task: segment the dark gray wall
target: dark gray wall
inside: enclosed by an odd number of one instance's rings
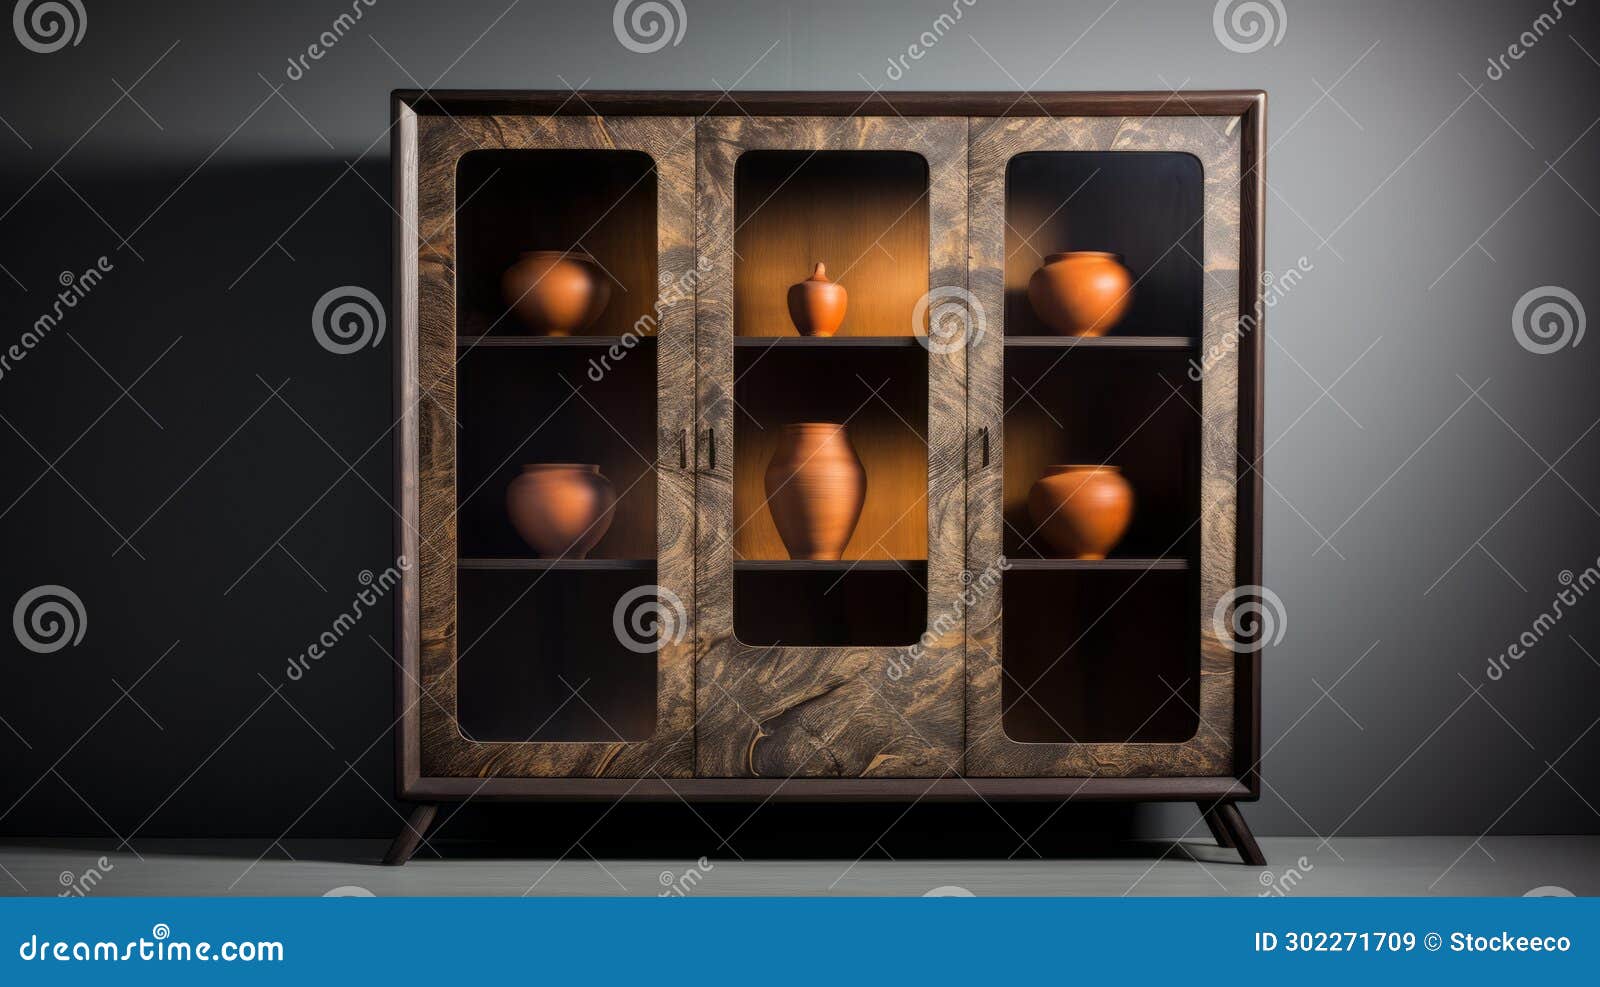
[[[1269,314],[1265,581],[1284,603],[1287,633],[1266,655],[1266,797],[1248,815],[1263,833],[1596,833],[1600,789],[1600,598],[1578,600],[1548,632],[1531,630],[1556,597],[1560,571],[1582,573],[1600,554],[1599,341],[1534,355],[1513,336],[1513,310],[1527,291],[1558,285],[1594,308],[1600,37],[1591,5],[1578,4],[1493,81],[1486,70],[1550,3],[1315,3],[1286,0],[1281,42],[1250,54],[1228,50],[1214,33],[1211,2],[976,3],[892,80],[887,67],[952,7],[943,2],[757,4],[689,0],[683,41],[650,55],[626,51],[612,31],[612,3],[379,2],[297,82],[285,70],[349,4],[87,4],[87,29],[79,46],[39,55],[0,35],[2,343],[10,344],[51,307],[61,271],[82,272],[104,255],[112,269],[44,341],[0,375],[0,524],[7,561],[0,583],[5,608],[39,584],[69,586],[88,612],[81,644],[39,656],[0,634],[0,833],[263,836],[392,832],[390,625],[382,614],[366,619],[305,677],[275,692],[286,666],[350,604],[361,572],[389,565],[392,343],[337,357],[312,338],[309,313],[326,290],[350,283],[388,292],[387,91],[396,87],[1123,89],[1262,87],[1269,91],[1268,268],[1310,267]],[[744,851],[859,853],[901,810],[818,811],[767,806],[731,842]],[[884,847],[950,849],[948,831],[971,834],[961,852],[1006,854],[1047,817],[1045,808],[918,809],[893,826]],[[613,811],[588,840],[627,849],[643,830],[706,853],[751,810],[713,809],[704,823],[680,805]],[[484,812],[469,806],[445,835],[517,831],[563,850],[602,810]],[[1132,814],[1067,812],[1050,821],[1036,845],[1077,825],[1128,824]],[[1486,664],[1526,631],[1540,639],[1499,681],[1486,681]],[[1195,816],[1175,808],[1139,817],[1141,825],[1184,831]]]

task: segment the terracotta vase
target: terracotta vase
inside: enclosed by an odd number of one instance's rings
[[[507,486],[506,509],[512,524],[520,536],[540,558],[584,559],[608,530],[613,519],[616,496],[612,483],[600,473],[598,464],[523,464],[521,473]]]
[[[798,332],[803,336],[831,337],[838,330],[845,316],[847,301],[847,291],[843,286],[827,279],[825,264],[818,262],[811,277],[789,287],[787,298],[789,312]]]
[[[785,425],[777,449],[767,467],[763,481],[774,522],[792,560],[840,560],[861,515],[866,491],[866,474],[842,424],[827,423],[800,423]]]
[[[586,253],[560,251],[532,251],[521,253],[518,260],[506,270],[501,279],[502,299],[530,332],[537,335],[568,336],[584,331],[596,321],[607,305],[611,294],[611,281],[600,266]]]
[[[1104,252],[1076,251],[1051,254],[1029,280],[1027,294],[1034,311],[1043,322],[1060,335],[1095,337],[1105,335],[1123,316],[1132,298],[1132,276],[1120,262],[1120,255]]]
[[[1133,515],[1133,497],[1131,488],[1117,467],[1105,465],[1051,465],[1031,488],[1028,499],[1028,512],[1044,541],[1060,557],[1083,559],[1103,559],[1125,533]]]

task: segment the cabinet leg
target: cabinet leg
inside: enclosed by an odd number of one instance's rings
[[[1202,802],[1197,804],[1204,820],[1213,837],[1220,847],[1231,850],[1235,846],[1232,836],[1219,820],[1215,812],[1215,808]]]
[[[1244,863],[1251,866],[1264,866],[1266,862],[1264,856],[1236,804],[1232,802],[1222,802],[1217,805],[1214,810],[1218,820],[1230,836]]]
[[[393,841],[383,859],[383,865],[396,866],[404,865],[410,860],[436,816],[438,808],[437,804],[421,804],[414,807],[405,825]]]

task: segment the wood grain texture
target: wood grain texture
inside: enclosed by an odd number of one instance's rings
[[[700,120],[697,186],[698,240],[701,263],[710,267],[697,298],[700,426],[718,437],[716,465],[702,452],[698,482],[699,529],[696,568],[698,615],[696,774],[711,777],[937,777],[960,770],[963,727],[963,634],[959,617],[964,523],[965,350],[928,353],[928,618],[931,631],[919,653],[908,661],[904,649],[881,647],[747,647],[733,632],[734,495],[734,317],[735,171],[739,153],[753,149],[910,150],[924,156],[929,172],[928,284],[933,288],[960,289],[965,286],[966,202],[966,123],[965,119],[831,118],[755,118],[741,116]]]
[[[1019,744],[1006,737],[1002,722],[1001,594],[984,594],[968,612],[966,774],[976,776],[1221,776],[1234,769],[1234,654],[1212,630],[1212,608],[1235,584],[1237,515],[1238,359],[1233,347],[1224,344],[1240,317],[1241,138],[1239,117],[1174,117],[975,118],[970,121],[971,215],[969,285],[977,303],[992,321],[969,355],[972,423],[991,430],[993,448],[1004,449],[1004,343],[1000,321],[1004,312],[1006,168],[1011,156],[1030,151],[1177,151],[1193,154],[1204,168],[1202,353],[1216,349],[1201,382],[1199,598],[1186,618],[1200,623],[1198,732],[1185,743]],[[1002,559],[1003,455],[992,457],[988,466],[970,464],[967,555],[969,569],[984,573]]]
[[[416,766],[402,776],[414,788],[416,774],[438,778],[545,777],[685,777],[692,771],[694,598],[693,573],[693,474],[679,466],[680,431],[691,421],[694,388],[692,296],[671,288],[694,267],[694,125],[687,118],[416,116],[416,180],[414,201],[403,215],[400,236],[415,245],[416,325],[404,344],[414,350],[415,374],[411,407],[415,447],[402,449],[402,459],[415,458],[418,543],[413,578],[418,606],[418,685],[410,687],[406,731],[417,730]],[[457,718],[456,477],[457,248],[455,223],[457,162],[464,153],[484,148],[519,149],[577,148],[635,150],[650,154],[657,172],[657,284],[661,303],[658,335],[656,459],[658,584],[681,597],[687,612],[682,639],[660,643],[656,727],[652,737],[637,743],[471,743],[462,736]]]

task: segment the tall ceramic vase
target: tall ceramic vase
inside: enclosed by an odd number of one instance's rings
[[[616,496],[613,484],[600,472],[598,464],[523,464],[521,473],[506,488],[506,507],[510,520],[519,535],[540,558],[584,559],[607,532],[613,519]]]
[[[1132,276],[1122,264],[1118,254],[1094,251],[1051,253],[1029,279],[1027,294],[1034,311],[1043,322],[1058,334],[1089,337],[1103,336],[1122,318],[1132,298]]]
[[[866,491],[866,474],[842,424],[813,422],[785,425],[777,449],[767,467],[764,478],[768,504],[779,533],[792,559],[803,560],[840,560],[860,518]]]
[[[1081,559],[1104,559],[1125,533],[1133,514],[1133,497],[1131,488],[1117,467],[1105,465],[1052,465],[1031,488],[1028,499],[1028,512],[1046,545],[1061,557]]]

